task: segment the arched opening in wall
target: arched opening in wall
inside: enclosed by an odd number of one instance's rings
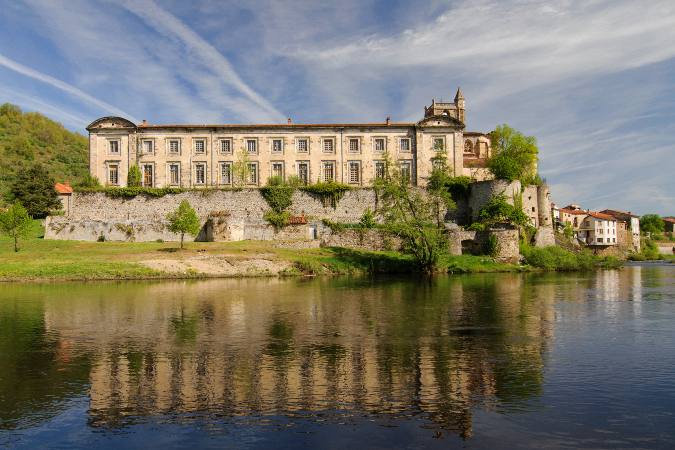
[[[477,255],[481,253],[481,248],[479,244],[475,240],[471,239],[461,240],[461,251],[463,255]]]
[[[466,140],[465,142],[464,149],[464,153],[467,154],[473,154],[474,152],[474,148],[473,144],[470,140]]]

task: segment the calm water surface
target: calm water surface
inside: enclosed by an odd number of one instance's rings
[[[54,284],[48,285],[0,284],[0,447],[19,448],[346,448],[675,448],[675,265],[631,266],[592,274],[495,274],[441,277],[431,280],[407,279],[231,280]]]

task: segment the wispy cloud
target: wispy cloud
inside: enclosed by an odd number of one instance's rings
[[[110,104],[92,96],[74,86],[60,80],[51,76],[33,69],[10,59],[0,54],[0,65],[23,75],[34,79],[63,91],[77,98],[100,108],[113,114],[125,116],[131,120],[135,120],[134,116]]]
[[[128,0],[121,3],[125,8],[143,20],[155,30],[167,38],[175,40],[185,47],[187,53],[196,55],[202,62],[205,70],[214,72],[218,79],[237,91],[273,119],[280,120],[285,117],[269,102],[256,92],[241,79],[229,62],[220,52],[177,18],[151,0],[142,1]],[[202,88],[211,89],[215,88],[207,78],[197,82]],[[228,106],[235,106],[233,103]]]

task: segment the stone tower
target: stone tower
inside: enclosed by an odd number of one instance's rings
[[[458,114],[457,118],[461,121],[465,123],[465,100],[460,88],[458,87],[454,100]]]

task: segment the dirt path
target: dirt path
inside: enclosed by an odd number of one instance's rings
[[[174,274],[201,274],[211,276],[255,276],[276,275],[292,266],[291,262],[263,258],[259,256],[250,258],[242,258],[238,256],[214,255],[201,255],[192,257],[142,260],[139,263],[152,269]]]

